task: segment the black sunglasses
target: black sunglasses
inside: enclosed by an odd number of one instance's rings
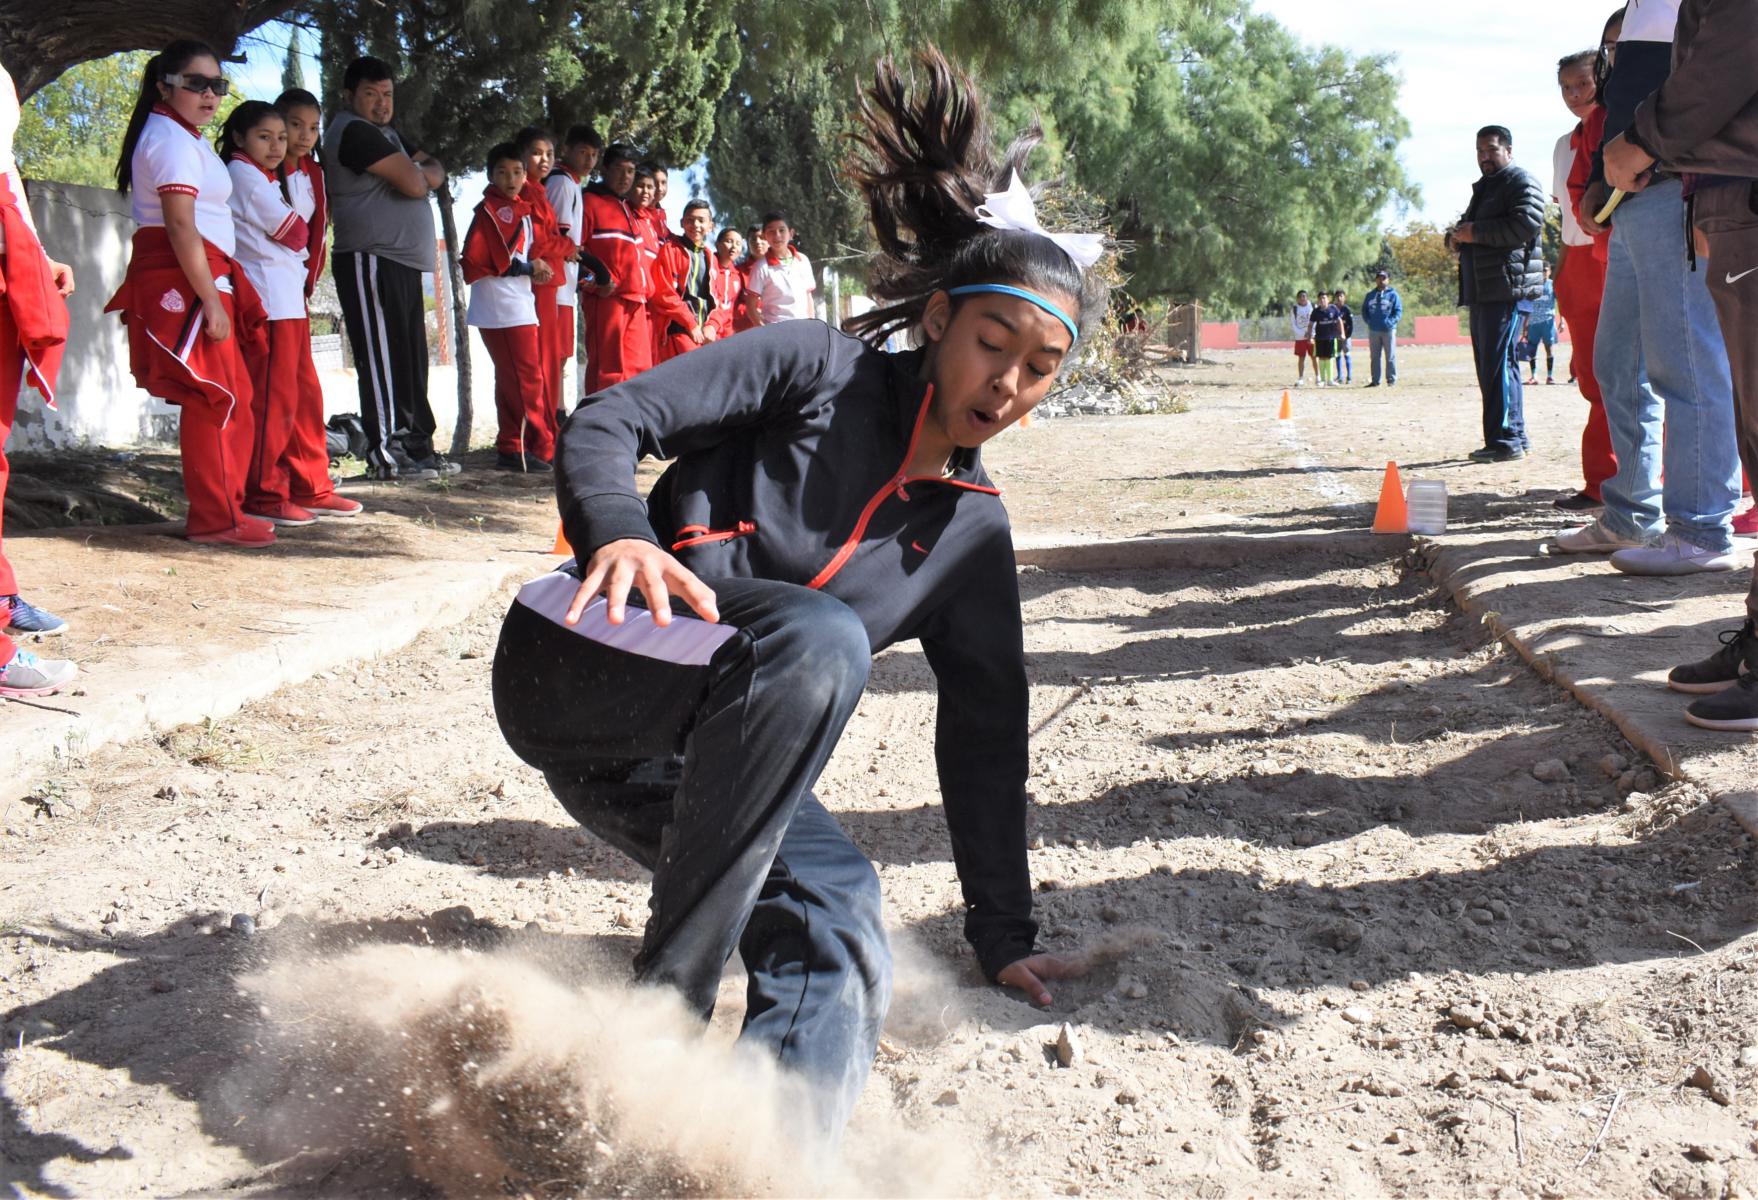
[[[163,79],[166,84],[179,87],[193,94],[199,94],[210,91],[217,97],[223,97],[229,93],[230,81],[222,76],[211,77],[189,73],[164,75]]]

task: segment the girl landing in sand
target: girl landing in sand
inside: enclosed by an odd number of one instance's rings
[[[851,336],[809,319],[761,328],[677,358],[589,398],[564,428],[556,464],[564,528],[579,561],[525,587],[507,617],[494,666],[495,708],[506,738],[581,823],[653,870],[651,914],[635,967],[642,982],[673,986],[706,1017],[727,960],[736,949],[750,975],[743,1037],[819,1087],[821,1132],[839,1132],[866,1079],[890,996],[891,969],[876,872],[810,791],[862,693],[873,652],[918,638],[938,683],[936,758],[970,941],[985,975],[1043,1005],[1072,964],[1036,951],[1025,833],[1028,694],[1014,557],[1006,512],[979,459],[980,445],[1034,409],[1105,308],[1105,288],[1088,270],[1103,250],[1098,235],[1044,233],[1017,173],[1036,136],[993,158],[982,101],[937,51],[920,57],[925,86],[915,93],[887,62],[864,98],[855,179],[866,195],[881,252],[871,271],[878,308],[848,323]],[[647,455],[676,459],[643,503],[634,468]],[[922,348],[892,355],[875,348],[896,330],[917,334]]]

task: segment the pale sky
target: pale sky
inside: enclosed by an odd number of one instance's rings
[[[1473,151],[1475,130],[1486,124],[1504,124],[1514,135],[1515,159],[1550,186],[1550,156],[1557,138],[1575,124],[1559,98],[1554,65],[1563,54],[1596,46],[1605,18],[1619,6],[1618,0],[1474,0],[1469,6],[1434,7],[1405,0],[1350,0],[1342,5],[1316,4],[1308,0],[1254,0],[1254,9],[1274,17],[1308,44],[1336,44],[1354,54],[1393,53],[1403,80],[1401,106],[1412,132],[1400,151],[1408,176],[1422,188],[1423,205],[1408,216],[1446,224],[1463,212],[1478,172]]]
[[[1463,211],[1476,175],[1473,134],[1482,124],[1504,124],[1515,134],[1515,158],[1550,185],[1550,153],[1557,137],[1573,125],[1555,86],[1555,61],[1565,53],[1595,46],[1605,17],[1618,6],[1614,0],[1477,0],[1449,26],[1435,17],[1441,10],[1407,0],[1350,0],[1341,6],[1304,0],[1253,0],[1255,10],[1273,16],[1307,44],[1336,44],[1355,54],[1394,53],[1402,80],[1401,107],[1413,130],[1400,151],[1408,175],[1422,189],[1423,203],[1405,217],[1386,213],[1388,223],[1421,218],[1445,225]],[[285,26],[271,25],[246,42],[250,65],[232,68],[248,94],[271,100],[278,90],[281,49],[285,44]],[[460,181],[460,217],[464,222],[480,193],[479,180]],[[689,192],[676,178],[666,206],[675,220]],[[317,79],[317,61],[306,59],[308,81]]]

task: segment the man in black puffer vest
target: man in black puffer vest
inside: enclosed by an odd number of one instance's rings
[[[1533,175],[1512,163],[1511,133],[1502,126],[1486,126],[1477,133],[1476,152],[1482,177],[1473,185],[1473,197],[1460,223],[1449,232],[1446,243],[1459,254],[1459,303],[1469,308],[1470,331],[1483,405],[1484,446],[1469,455],[1476,462],[1501,462],[1522,458],[1529,446],[1524,424],[1522,386],[1511,354],[1519,331],[1517,303],[1540,296],[1544,283],[1540,239],[1548,198],[1544,188]]]

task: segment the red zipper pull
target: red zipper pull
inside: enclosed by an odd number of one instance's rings
[[[909,498],[909,494],[903,481],[899,480],[895,489],[895,493],[900,500],[908,502]]]
[[[757,528],[754,522],[743,520],[736,522],[736,530],[738,534],[747,535],[756,532]]]

